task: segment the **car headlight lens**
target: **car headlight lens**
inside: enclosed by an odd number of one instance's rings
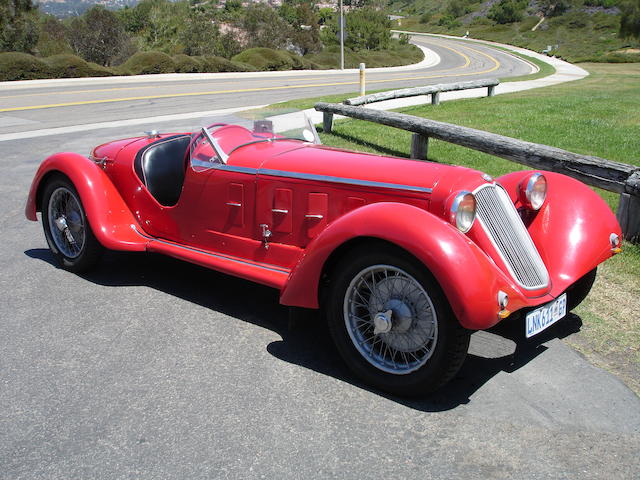
[[[534,173],[522,181],[519,186],[519,195],[521,203],[528,209],[536,211],[540,209],[544,203],[547,193],[547,182],[545,176],[540,173]]]
[[[467,191],[463,191],[456,194],[451,203],[449,221],[463,233],[465,233],[469,231],[473,225],[476,214],[476,200],[473,194]]]

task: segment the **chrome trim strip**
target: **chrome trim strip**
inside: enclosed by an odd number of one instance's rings
[[[142,236],[152,241],[190,251],[241,264],[250,266],[288,275],[290,271],[284,268],[273,266],[267,266],[249,262],[229,256],[209,252],[195,248],[182,245],[176,243],[150,236],[146,233],[142,233],[134,226],[135,231]]]
[[[192,166],[196,166],[204,168],[221,170],[258,175],[264,175],[305,180],[335,183],[350,185],[362,186],[400,190],[424,193],[432,193],[432,188],[365,180],[342,177],[314,174],[267,169],[257,169],[248,167],[232,166],[225,164],[206,162],[198,160],[191,160]]]
[[[278,170],[266,169],[259,169],[257,174],[281,177],[335,183],[382,188],[428,193],[432,193],[432,188],[421,187],[373,181],[348,178],[296,172],[290,172]]]

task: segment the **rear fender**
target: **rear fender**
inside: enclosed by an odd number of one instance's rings
[[[41,193],[50,175],[61,174],[69,178],[78,192],[86,213],[90,225],[98,241],[106,248],[115,250],[144,251],[148,240],[137,232],[141,230],[137,222],[120,194],[103,170],[86,157],[75,153],[58,153],[47,158],[40,166],[32,183],[25,210],[26,217],[30,220],[37,221],[36,211],[40,210]]]
[[[405,204],[384,202],[371,204],[349,212],[335,221],[310,243],[299,263],[292,271],[286,284],[281,293],[281,304],[311,308],[319,308],[318,294],[321,274],[326,261],[335,250],[349,241],[361,237],[375,238],[394,244],[410,253],[432,273],[439,283],[460,323],[467,328],[476,329],[487,328],[498,322],[497,294],[500,289],[510,296],[510,308],[524,301],[511,280],[506,277],[478,247],[451,225],[420,208]]]
[[[551,295],[557,296],[577,280],[613,255],[610,237],[613,232],[622,238],[621,229],[614,214],[604,200],[590,188],[581,182],[570,177],[552,172],[542,171],[547,180],[547,198],[543,206],[530,222],[526,222],[528,230],[548,269],[552,280]],[[497,179],[505,188],[517,207],[518,183],[532,172],[521,171],[508,174]]]

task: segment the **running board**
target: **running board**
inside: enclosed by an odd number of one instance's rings
[[[159,253],[215,270],[227,274],[235,276],[281,290],[286,284],[290,271],[286,268],[249,261],[231,256],[209,252],[177,244],[163,240],[153,239],[147,245],[147,251]]]

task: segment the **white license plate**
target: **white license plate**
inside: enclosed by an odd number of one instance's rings
[[[565,293],[553,301],[534,310],[526,315],[525,333],[527,338],[537,334],[556,322],[566,316],[566,312],[567,302]]]

